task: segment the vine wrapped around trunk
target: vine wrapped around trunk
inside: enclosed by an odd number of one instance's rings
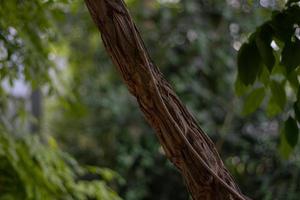
[[[169,160],[178,168],[182,175],[189,191],[194,200],[244,200],[248,198],[243,195],[224,165],[213,143],[210,139],[197,124],[196,120],[179,99],[159,70],[152,61],[148,53],[137,29],[131,18],[129,13],[123,0],[85,0],[88,9],[95,23],[100,30],[103,42],[108,53],[121,74],[124,81],[132,95],[136,97],[140,107],[150,125],[155,129],[157,136]]]

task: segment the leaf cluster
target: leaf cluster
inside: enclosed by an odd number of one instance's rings
[[[66,199],[83,200],[87,199],[108,200],[118,200],[121,198],[107,185],[107,181],[111,181],[117,177],[115,173],[108,169],[94,168],[83,168],[74,160],[68,155],[57,149],[57,145],[54,139],[50,138],[47,145],[42,143],[38,137],[34,137],[27,135],[26,137],[17,139],[8,134],[2,127],[0,133],[0,199],[3,200],[33,199],[38,200]],[[97,179],[90,181],[80,178],[86,174],[92,175],[96,177],[102,177],[102,179]]]
[[[255,32],[250,35],[248,41],[243,44],[239,50],[237,59],[238,73],[236,84],[236,92],[239,96],[248,93],[244,106],[243,113],[249,114],[257,110],[262,103],[265,97],[269,97],[266,109],[268,116],[272,117],[289,110],[293,110],[293,112],[286,121],[282,133],[285,137],[281,137],[281,145],[285,144],[289,146],[283,149],[291,149],[295,147],[298,142],[298,124],[300,121],[300,109],[299,79],[300,51],[300,9],[298,1],[288,1],[285,8],[281,11],[273,11],[271,19],[257,28]],[[285,150],[281,152],[287,156],[290,151]],[[289,100],[295,101],[293,105]]]

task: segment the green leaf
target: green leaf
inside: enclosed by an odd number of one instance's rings
[[[275,65],[271,74],[271,76],[278,76],[278,75],[283,77],[288,76],[287,73],[287,72],[286,68],[282,65],[278,64],[279,65]]]
[[[286,102],[286,95],[284,87],[284,84],[281,84],[273,80],[270,85],[271,90],[274,101],[280,108],[282,110],[284,109]]]
[[[298,140],[299,132],[296,120],[295,120],[291,117],[289,117],[285,123],[284,128],[284,133],[286,140],[291,147],[294,148],[297,144]]]
[[[297,99],[293,106],[294,111],[295,115],[295,117],[299,123],[300,121],[300,90],[298,87],[297,98]]]
[[[294,70],[300,63],[300,42],[297,38],[294,42],[289,42],[285,43],[285,45],[282,52],[282,57],[281,62],[286,68],[288,73]]]
[[[294,31],[293,27],[294,23],[292,19],[287,13],[275,11],[273,14],[272,19],[270,23],[271,26],[274,31],[274,36],[282,41],[289,41],[294,33]]]
[[[261,104],[265,96],[265,89],[263,88],[258,88],[254,90],[248,95],[248,96],[245,101],[243,108],[243,114],[246,115],[250,114],[257,110],[258,108]]]
[[[295,102],[293,106],[294,111],[296,120],[299,122],[300,122],[300,109],[297,102]]]
[[[257,32],[255,41],[258,48],[258,50],[263,62],[267,67],[270,72],[271,72],[274,66],[275,62],[275,57],[273,53],[273,50],[271,46],[272,38],[272,28],[267,24],[266,24],[259,28]]]
[[[295,71],[292,72],[287,75],[287,78],[292,88],[295,92],[296,93],[297,93],[299,86],[298,73]]]
[[[279,107],[275,101],[273,96],[272,96],[269,101],[267,106],[266,111],[268,117],[273,117],[281,113],[281,108]]]
[[[265,88],[266,87],[269,85],[270,79],[270,73],[266,67],[263,67],[259,75],[259,81],[264,84]]]
[[[235,82],[235,94],[236,92],[237,96],[241,96],[247,94],[245,93],[249,90],[249,86],[246,86],[238,77]]]
[[[280,138],[279,150],[280,154],[284,159],[288,159],[293,149],[291,147],[288,143],[286,139],[285,134],[284,127],[281,131]]]
[[[238,77],[245,85],[249,85],[254,83],[258,74],[261,70],[262,66],[261,59],[258,49],[255,42],[253,41],[249,43],[245,43],[240,49],[238,53],[238,62],[237,60],[238,68]]]

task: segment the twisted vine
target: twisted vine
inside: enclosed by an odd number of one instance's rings
[[[213,143],[210,139],[198,125],[195,119],[180,100],[151,59],[149,55],[138,31],[129,13],[123,0],[84,0],[92,18],[100,31],[104,45],[113,62],[117,67],[121,75],[131,94],[135,96],[140,107],[146,119],[155,130],[157,136],[169,160],[178,168],[182,175],[189,191],[194,200],[243,200],[250,199],[243,195],[224,165]]]

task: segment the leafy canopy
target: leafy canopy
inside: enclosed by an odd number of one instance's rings
[[[238,75],[236,83],[236,94],[241,95],[248,94],[244,106],[244,114],[249,114],[257,110],[264,100],[268,99],[266,110],[268,116],[273,117],[281,113],[288,113],[286,117],[286,121],[282,130],[283,137],[281,137],[280,148],[282,154],[287,157],[293,148],[297,145],[299,132],[298,127],[300,120],[300,92],[299,88],[300,42],[300,12],[299,1],[295,0],[289,0],[284,9],[280,11],[273,11],[271,19],[260,26],[249,36],[248,41],[243,44],[239,50],[237,62],[238,66]]]

